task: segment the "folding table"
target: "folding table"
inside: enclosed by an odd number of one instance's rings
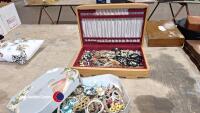
[[[56,7],[56,6],[60,7],[59,10],[57,19],[56,24],[60,23],[59,22],[60,16],[61,16],[62,8],[65,6],[70,7],[74,14],[75,15],[76,15],[75,10],[74,12],[73,6],[76,6],[88,4],[96,4],[96,0],[55,0],[55,2],[49,3],[45,3],[41,0],[24,0],[26,8],[27,7],[41,7],[40,10],[38,21],[38,24],[42,23],[41,22],[41,20],[43,12],[44,11],[47,15],[51,21],[53,25],[55,23],[49,13],[46,8],[49,7]],[[135,3],[133,2],[142,3],[154,3],[157,1],[155,0],[129,0],[129,2]],[[45,0],[47,1],[49,0]]]

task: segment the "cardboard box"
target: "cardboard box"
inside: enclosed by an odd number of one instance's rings
[[[0,10],[0,33],[4,35],[5,35],[10,31],[14,29],[20,25],[21,25],[21,22],[19,17],[15,6],[14,3],[11,3],[7,4],[2,4]]]
[[[187,28],[191,30],[200,32],[200,16],[188,16],[187,21]]]
[[[149,67],[142,47],[143,43],[143,37],[146,20],[146,14],[148,5],[144,4],[137,3],[135,4],[109,4],[93,5],[89,5],[81,6],[77,7],[77,16],[80,34],[81,43],[82,43],[81,48],[79,52],[71,64],[73,68],[79,70],[80,74],[84,76],[87,76],[103,74],[113,74],[122,77],[128,78],[147,77],[149,72]],[[79,63],[84,51],[93,50],[107,50],[109,51],[114,48],[120,48],[126,50],[135,50],[140,51],[143,59],[143,66],[127,68],[117,67],[119,68],[103,67],[81,66]]]
[[[184,41],[184,37],[180,31],[179,31],[177,27],[175,27],[171,29],[165,29],[164,27],[165,31],[161,31],[158,27],[160,26],[164,26],[162,25],[168,22],[168,21],[163,20],[161,21],[149,21],[148,20],[146,29],[147,33],[148,36],[147,37],[148,46],[151,47],[170,47],[183,46]]]

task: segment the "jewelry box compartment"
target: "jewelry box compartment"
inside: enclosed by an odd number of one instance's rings
[[[144,59],[144,55],[141,48],[123,47],[118,46],[118,48],[116,47],[110,46],[112,47],[94,47],[84,48],[81,50],[79,55],[74,65],[74,66],[81,67],[92,67],[109,68],[117,68],[142,69],[147,67]]]
[[[128,95],[127,91],[125,89],[123,84],[120,79],[116,76],[111,74],[105,74],[103,75],[97,75],[93,77],[87,77],[81,78],[82,82],[82,85],[81,85],[68,97],[62,103],[54,113],[103,113],[128,113],[131,111],[132,107],[132,100]],[[106,82],[104,81],[110,81],[108,82],[104,83]]]
[[[109,4],[89,5],[85,5],[77,7],[77,17],[79,28],[80,36],[82,47],[72,63],[71,66],[79,71],[82,76],[87,76],[103,74],[113,74],[122,77],[127,78],[148,77],[149,68],[145,54],[143,50],[144,31],[146,20],[146,14],[148,5],[139,3],[126,4]],[[100,56],[104,56],[104,61]],[[114,66],[113,64],[119,64]],[[99,56],[95,54],[100,54]]]
[[[147,75],[148,73],[148,64],[146,63],[146,59],[144,55],[143,50],[141,47],[137,47],[133,48],[132,46],[127,47],[125,46],[118,46],[118,48],[117,48],[114,46],[106,47],[102,47],[102,46],[100,47],[90,47],[92,48],[85,47],[81,49],[78,55],[75,60],[73,67],[79,70],[80,74],[84,76],[89,76],[99,74],[103,74],[108,73],[117,75],[121,77],[132,78],[143,76],[143,77]],[[115,53],[113,49],[117,49],[127,51],[139,52],[141,56],[140,56],[142,61],[141,62],[142,65],[136,66],[135,67],[131,66],[123,66],[125,67],[120,66],[120,65],[116,67],[92,66],[82,66],[80,65],[80,61],[83,60],[84,54],[86,52],[91,51],[106,51],[110,52]],[[117,60],[110,58],[112,59],[104,64],[109,64],[109,62],[114,62],[114,64]],[[126,62],[130,62],[129,61],[130,60],[124,59],[127,60]],[[107,58],[104,59],[108,60]]]

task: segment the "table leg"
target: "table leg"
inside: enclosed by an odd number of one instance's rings
[[[175,15],[174,18],[175,19],[179,14],[184,7],[184,5],[181,5],[181,6]]]
[[[156,6],[151,13],[148,19],[148,22],[152,16],[159,5],[161,3],[159,2],[158,1]]]
[[[58,25],[60,17],[62,9],[62,6],[60,6],[59,12],[57,20],[56,24],[57,23]]]
[[[76,17],[76,14],[72,6],[70,6],[70,7]]]
[[[169,4],[171,12],[173,18],[173,20],[175,16],[173,10],[171,2],[169,2]]]
[[[38,22],[39,25],[41,23],[41,19],[44,7],[42,6],[40,9],[39,17]]]
[[[186,6],[187,16],[191,15],[190,14],[187,2],[185,5]]]
[[[50,20],[51,20],[52,24],[54,24],[54,21],[53,20],[46,9],[45,7],[44,9],[45,13],[46,13]]]

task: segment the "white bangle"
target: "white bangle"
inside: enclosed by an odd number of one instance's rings
[[[119,92],[117,91],[113,91],[111,97],[113,101],[116,100],[120,100],[119,96],[121,96]]]
[[[102,102],[103,101],[101,101],[98,99],[94,99],[88,103],[88,105],[86,109],[86,113],[90,113],[89,110],[89,106],[93,103],[98,103],[102,105],[100,106],[102,106],[100,111],[96,113],[99,113],[103,112],[104,108],[104,106]]]

